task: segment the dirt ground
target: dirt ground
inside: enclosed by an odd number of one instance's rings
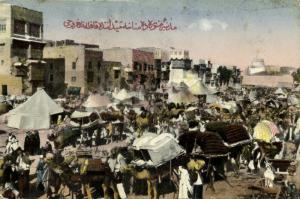
[[[232,186],[232,187],[228,185],[225,181],[217,181],[214,186],[216,191],[214,193],[209,187],[208,189],[206,184],[204,187],[204,199],[243,199],[250,198],[251,192],[252,191],[247,188],[256,181],[260,177],[256,176],[250,175],[242,169],[240,176],[236,177],[233,176],[232,173],[227,174],[228,180]],[[4,124],[0,124],[0,130],[7,130],[8,132],[13,131],[19,141],[21,147],[23,147],[24,143],[24,137],[25,132],[16,130],[10,129]],[[30,158],[34,161],[32,165],[30,170],[31,178],[31,186],[34,190],[35,179],[35,175],[36,167],[38,160],[38,156],[33,156]],[[0,134],[0,152],[4,152],[5,148],[5,142],[8,136],[7,134]],[[47,137],[47,131],[40,131],[41,147],[45,144]],[[130,199],[146,199],[149,198],[145,195],[131,195],[127,197]],[[173,199],[173,193],[169,193],[159,197],[162,199]],[[47,198],[44,196],[39,196],[33,193],[27,198]],[[69,196],[65,198],[70,198]]]

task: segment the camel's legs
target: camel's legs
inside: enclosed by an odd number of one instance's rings
[[[158,199],[159,195],[158,197],[158,190],[157,192],[158,185],[157,187],[158,183],[157,180],[153,183],[152,184],[153,195],[154,197],[152,198],[157,199]]]
[[[92,195],[91,191],[90,186],[89,184],[85,184],[84,187],[86,191],[87,195],[87,199],[92,199]]]
[[[152,199],[152,185],[150,180],[147,180],[148,196],[148,199]]]
[[[113,185],[115,184],[111,182],[110,187],[113,191],[114,197],[114,199],[119,199],[119,196],[118,191],[115,185]]]
[[[108,188],[104,182],[102,185],[102,187],[104,195],[104,199],[109,199]]]

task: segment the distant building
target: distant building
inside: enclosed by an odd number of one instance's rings
[[[133,90],[139,89],[139,88],[143,87],[146,89],[152,89],[155,85],[155,76],[154,59],[154,55],[152,52],[148,52],[137,49],[114,47],[116,48],[103,49],[103,55],[104,61],[114,61],[122,63],[122,68],[125,72],[124,75],[126,78],[126,83],[130,85]]]
[[[253,75],[263,73],[266,71],[264,59],[254,59],[251,64],[248,68],[248,73],[249,75]]]
[[[267,87],[281,87],[292,88],[293,86],[293,79],[291,75],[271,75],[273,76],[267,75],[245,75],[243,76],[242,85],[247,86]]]
[[[122,66],[121,62],[105,61],[103,61],[102,64],[101,81],[101,85],[104,90],[114,91],[114,88],[120,88],[120,89],[124,88],[129,89],[129,87],[130,86],[126,85],[124,74],[126,72],[122,70]]]
[[[192,60],[188,59],[179,59],[175,58],[177,59],[171,59],[170,62],[170,69],[169,82],[179,82],[186,77],[186,72],[192,68],[191,66],[192,64]]]
[[[155,73],[156,81],[156,87],[159,87],[161,82],[161,81],[168,80],[169,68],[168,70],[167,65],[169,65],[170,61],[169,51],[160,48],[150,47],[144,47],[142,48],[137,48],[140,50],[148,52],[152,52],[154,55],[154,66],[156,74]]]
[[[65,59],[63,58],[53,58],[51,59],[45,59],[46,64],[45,71],[44,81],[45,89],[49,95],[50,94],[53,97],[58,97],[56,96],[65,94],[66,90],[65,75]]]
[[[44,49],[44,58],[51,59],[64,58],[65,62],[65,83],[67,86],[67,91],[75,89],[80,90],[80,94],[86,94],[90,91],[97,90],[101,88],[101,77],[102,69],[103,53],[99,49],[98,45],[80,44],[76,43],[70,40],[55,42],[50,42]]]
[[[188,50],[178,49],[173,49],[171,50],[170,51],[170,59],[189,59],[189,52]]]
[[[0,73],[2,77],[0,80],[0,88],[1,90],[0,94],[33,94],[38,88],[43,86],[43,82],[45,63],[43,60],[43,50],[45,43],[43,40],[43,14],[40,12],[22,7],[12,5],[3,3],[0,3]],[[21,82],[21,84],[14,84],[13,82]]]

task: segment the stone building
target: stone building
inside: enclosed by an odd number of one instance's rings
[[[144,89],[154,89],[155,85],[155,77],[154,60],[154,56],[152,52],[148,52],[137,49],[124,48],[114,47],[116,48],[104,49],[103,54],[104,61],[116,61],[122,63],[122,69],[124,72],[124,76],[126,84],[130,85],[131,89],[135,90]]]
[[[148,52],[152,52],[154,55],[154,63],[156,82],[156,87],[159,87],[161,82],[161,81],[168,80],[170,60],[169,51],[168,51],[164,49],[152,47],[143,47],[138,49],[144,51]]]
[[[55,97],[65,94],[66,90],[65,75],[65,59],[63,58],[54,58],[52,59],[45,59],[46,65],[45,69],[44,82],[45,89],[50,96]]]
[[[107,61],[103,61],[102,64],[102,68],[101,85],[104,91],[105,90],[114,91],[114,88],[118,88],[120,89],[124,88],[129,89],[129,87],[126,82],[125,79],[124,75],[125,71],[123,69],[122,71],[122,66],[121,62]]]
[[[43,14],[40,12],[21,7],[3,3],[0,3],[0,74],[3,78],[0,79],[0,87],[1,91],[0,94],[18,94],[22,93],[27,94],[31,94],[35,92],[37,88],[43,86],[44,69],[45,63],[43,60],[43,50],[45,43],[43,40]],[[12,83],[16,81],[22,83]]]
[[[90,91],[98,90],[101,86],[101,77],[102,69],[103,53],[99,50],[99,46],[95,45],[74,43],[76,42],[69,40],[64,40],[66,41],[50,42],[48,44],[44,50],[44,58],[51,59],[64,58],[65,62],[65,83],[67,86],[67,91],[75,89],[80,90],[80,94],[86,94]]]

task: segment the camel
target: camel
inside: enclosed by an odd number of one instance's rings
[[[119,149],[120,150],[116,153],[119,153],[125,156],[122,157],[125,157],[126,161],[121,165],[122,171],[120,171],[124,174],[129,173],[134,179],[139,180],[144,180],[147,182],[148,198],[151,199],[158,199],[160,193],[158,193],[157,189],[161,179],[168,177],[169,177],[171,181],[174,185],[176,189],[173,196],[174,199],[177,198],[178,193],[177,192],[179,184],[179,180],[177,175],[175,171],[179,166],[183,164],[187,164],[188,160],[188,157],[183,155],[176,158],[164,164],[157,167],[142,167],[132,164],[132,160],[134,160],[134,151],[132,150],[127,150],[127,149],[123,152]]]
[[[73,163],[78,164],[80,169],[80,173],[74,173],[73,171],[66,162],[60,163],[56,163],[51,160],[47,160],[48,169],[47,173],[49,174],[45,175],[46,180],[49,184],[47,187],[53,186],[55,189],[55,193],[60,194],[63,189],[67,187],[70,191],[72,199],[74,195],[78,195],[79,186],[81,185],[82,195],[86,195],[88,199],[93,199],[90,187],[91,182],[101,183],[101,187],[103,190],[104,195],[104,199],[110,199],[109,188],[111,188],[113,192],[113,199],[119,199],[119,195],[117,190],[116,181],[114,175],[110,170],[107,163],[102,163],[101,160],[96,160],[84,159],[76,160],[75,157]],[[89,164],[97,165],[98,169],[95,169],[98,171],[89,171]]]

